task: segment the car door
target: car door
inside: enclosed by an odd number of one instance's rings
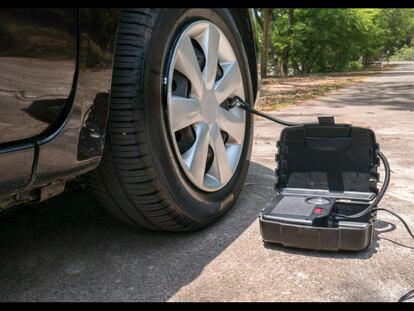
[[[0,9],[0,162],[0,197],[15,192],[25,186],[29,182],[35,157],[35,138],[49,129],[57,119],[66,105],[73,86],[74,76],[76,67],[78,19],[78,10],[60,8],[54,9],[12,8]]]

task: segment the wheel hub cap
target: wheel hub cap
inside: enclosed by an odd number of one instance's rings
[[[215,94],[213,90],[204,90],[204,95],[200,101],[201,115],[203,119],[203,122],[210,124],[214,123],[217,119],[217,116],[219,105],[215,96]]]
[[[245,133],[245,112],[237,107],[230,109],[223,108],[223,104],[230,98],[234,96],[245,97],[243,82],[238,62],[232,47],[223,32],[213,23],[206,21],[197,21],[187,26],[181,34],[173,47],[173,52],[169,63],[167,79],[167,114],[170,132],[177,157],[185,174],[196,187],[202,190],[211,192],[219,190],[229,182],[234,174],[240,159]],[[190,147],[180,151],[177,140],[181,137],[180,133],[185,130],[187,134],[189,127],[194,135],[194,140],[190,142]],[[190,87],[184,85],[178,86],[174,78],[176,73],[187,78],[179,81],[188,81]],[[180,93],[174,92],[173,89],[188,90]]]

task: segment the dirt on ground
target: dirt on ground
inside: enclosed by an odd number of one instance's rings
[[[354,72],[311,74],[299,76],[277,77],[269,77],[261,80],[261,95],[256,105],[256,108],[263,111],[268,111],[281,109],[293,104],[301,103],[307,100],[315,99],[321,96],[325,96],[329,92],[357,83],[363,82],[370,76],[377,74],[381,71],[391,70],[394,64],[385,64],[384,66],[372,67],[366,70]]]

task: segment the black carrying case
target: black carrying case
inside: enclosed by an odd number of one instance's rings
[[[338,221],[333,218],[332,213],[350,215],[355,214],[367,208],[378,192],[377,185],[379,177],[377,170],[379,164],[378,147],[373,130],[342,124],[335,124],[333,118],[320,118],[320,122],[316,124],[308,124],[284,128],[277,143],[278,151],[276,155],[276,179],[275,188],[277,195],[261,212],[259,216],[260,228],[264,242],[276,243],[291,247],[328,251],[349,250],[355,251],[367,248],[371,244],[373,238],[376,216],[375,211],[357,219]],[[323,198],[318,200],[329,200],[331,204],[321,205],[315,204],[307,205],[310,198]],[[325,207],[330,210],[327,217],[314,218],[316,212],[324,211],[319,207]]]

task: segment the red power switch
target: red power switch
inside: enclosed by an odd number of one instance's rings
[[[316,214],[320,214],[324,211],[323,210],[321,207],[317,207],[314,209],[314,213]]]

